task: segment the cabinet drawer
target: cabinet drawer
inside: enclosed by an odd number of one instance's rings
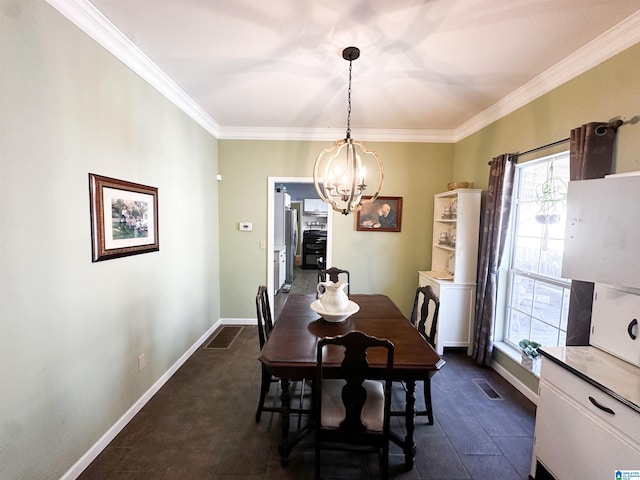
[[[544,357],[541,372],[541,381],[553,385],[595,416],[601,419],[619,432],[640,446],[640,414],[599,389]],[[589,397],[602,406],[611,410],[615,414],[609,413],[597,407],[590,401]]]
[[[555,387],[541,384],[535,435],[534,460],[539,460],[558,480],[577,479],[613,479],[615,470],[636,470],[640,464],[640,450],[620,436],[607,425],[597,421],[593,415],[584,411],[574,400],[557,391]]]

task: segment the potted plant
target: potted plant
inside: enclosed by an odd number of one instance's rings
[[[541,344],[527,339],[524,339],[519,342],[519,345],[522,350],[522,365],[526,368],[531,369],[540,362],[541,355],[538,349],[542,346]]]

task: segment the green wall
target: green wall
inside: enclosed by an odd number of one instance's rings
[[[259,242],[267,239],[267,177],[310,177],[315,156],[331,142],[218,141],[42,0],[5,2],[0,10],[0,235],[0,456],[0,479],[58,479],[77,461],[221,318],[255,318],[253,301],[257,285],[266,282],[267,254]],[[382,195],[404,197],[402,233],[356,232],[353,217],[334,214],[333,263],[352,270],[353,292],[386,292],[408,315],[419,270],[429,268],[433,194],[445,190],[449,180],[471,180],[477,187],[486,188],[489,158],[506,151],[521,151],[568,136],[570,128],[592,121],[639,116],[640,46],[635,46],[456,144],[366,143],[381,154],[387,175]],[[92,264],[87,173],[91,172],[159,187],[160,251]],[[617,149],[616,171],[640,170],[638,123],[621,127]],[[237,221],[252,221],[254,232],[238,232]],[[519,373],[506,356],[496,355],[507,371]],[[136,358],[145,352],[148,366],[139,373]],[[522,377],[527,388],[535,388],[535,379]]]
[[[454,150],[454,178],[472,181],[476,187],[486,189],[488,182],[488,161],[499,154],[509,152],[522,152],[569,137],[571,129],[592,121],[608,121],[617,118],[632,122],[623,126],[618,130],[614,169],[618,173],[640,170],[640,69],[640,43],[621,53],[457,143]],[[509,356],[494,353],[494,360],[528,387],[537,393],[537,379],[514,363]],[[539,155],[551,154],[555,150],[541,151]],[[522,161],[530,160],[532,156],[524,156]],[[568,149],[570,144],[566,143],[561,148]]]
[[[351,270],[351,292],[356,293],[381,292],[387,294],[409,315],[418,281],[418,270],[430,267],[433,194],[445,190],[452,176],[453,144],[386,143],[366,142],[366,147],[376,149],[382,159],[386,170],[382,196],[403,196],[402,232],[357,232],[355,225],[355,216],[333,212],[333,264]],[[311,177],[314,160],[319,152],[332,142],[242,141],[221,140],[219,144],[220,170],[222,177],[219,188],[221,201],[220,224],[222,318],[255,318],[255,293],[258,285],[267,281],[267,249],[260,249],[260,240],[267,240],[267,197],[268,177]],[[253,222],[253,232],[240,232],[237,226],[240,221]]]
[[[217,140],[150,86],[43,1],[26,1],[0,2],[0,188],[0,477],[4,480],[48,480],[60,478],[152,387],[219,318]],[[160,252],[91,263],[88,172],[158,187]],[[146,354],[147,367],[138,372],[137,356]]]

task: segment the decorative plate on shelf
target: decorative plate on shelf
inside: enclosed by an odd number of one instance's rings
[[[452,275],[456,274],[455,273],[455,254],[454,254],[450,256],[447,263],[447,271]]]

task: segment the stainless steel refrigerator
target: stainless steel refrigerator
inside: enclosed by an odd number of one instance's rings
[[[285,235],[286,257],[286,272],[285,285],[291,285],[295,277],[295,264],[298,245],[298,225],[297,210],[293,209],[286,209],[284,213],[285,223]]]

